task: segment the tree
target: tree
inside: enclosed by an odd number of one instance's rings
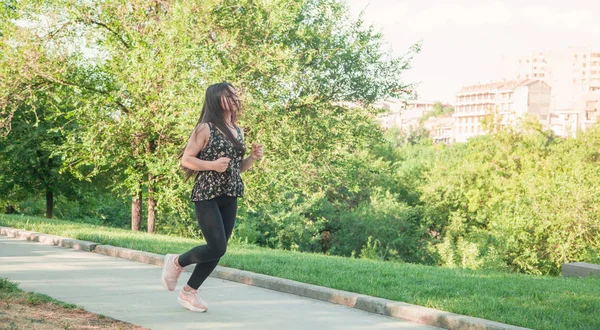
[[[132,229],[139,229],[142,193],[148,195],[148,231],[155,230],[155,210],[174,211],[187,214],[185,199],[189,188],[182,184],[176,157],[197,119],[205,88],[215,81],[230,80],[241,88],[247,111],[242,121],[248,141],[261,140],[272,153],[248,177],[251,185],[245,207],[259,203],[270,206],[280,202],[290,206],[288,196],[307,196],[323,190],[330,200],[346,200],[352,205],[369,194],[355,192],[360,183],[353,183],[349,190],[343,181],[346,168],[356,166],[354,151],[384,140],[365,107],[375,100],[405,94],[410,87],[401,83],[400,75],[418,48],[413,49],[403,58],[393,58],[383,50],[382,36],[360,21],[350,21],[346,5],[338,0],[220,1],[165,2],[147,0],[98,2],[64,1],[48,1],[43,4],[24,0],[18,4],[33,22],[42,14],[48,18],[41,34],[32,34],[32,29],[15,27],[11,37],[29,33],[11,59],[18,58],[25,47],[38,45],[37,54],[51,54],[60,63],[49,62],[48,67],[69,68],[51,73],[41,70],[32,70],[21,61],[15,66],[30,78],[22,82],[32,89],[36,80],[69,88],[79,99],[76,107],[62,114],[67,118],[76,118],[79,123],[72,132],[65,132],[66,140],[61,150],[67,168],[81,178],[89,178],[102,171],[115,173],[113,189],[132,197]],[[92,57],[71,45],[83,42],[98,55]],[[339,101],[350,101],[363,105],[355,109],[340,106]],[[10,90],[18,90],[17,86],[8,86]],[[307,175],[315,180],[306,182]],[[370,174],[367,181],[376,180]]]
[[[59,106],[64,107],[69,96],[63,94],[63,100],[55,97],[65,91],[55,90],[48,92],[38,92],[31,95],[14,111],[11,124],[12,128],[6,137],[0,138],[0,159],[3,165],[2,176],[0,183],[0,189],[5,197],[8,209],[14,209],[15,201],[31,196],[45,195],[46,205],[46,217],[52,219],[56,194],[74,195],[73,187],[76,180],[68,174],[61,175],[59,172],[62,167],[62,159],[55,151],[64,143],[64,137],[57,127],[61,127],[63,131],[68,130],[70,125],[62,118],[58,117],[55,109]],[[54,93],[54,98],[47,96]]]
[[[445,105],[441,102],[437,101],[433,106],[433,110],[432,111],[427,113],[422,117],[421,118],[420,123],[422,124],[428,119],[432,117],[434,117],[445,116],[453,113],[454,112],[454,108],[453,107],[449,105]]]

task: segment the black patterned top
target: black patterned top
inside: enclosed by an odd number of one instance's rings
[[[191,202],[207,200],[224,195],[235,197],[242,197],[244,193],[244,185],[240,175],[240,170],[244,154],[243,150],[236,149],[231,141],[218,129],[212,123],[208,123],[210,130],[210,136],[206,145],[197,156],[200,160],[213,161],[221,157],[227,157],[231,159],[228,167],[225,172],[220,173],[216,171],[199,171],[191,195]],[[238,138],[245,148],[244,140],[239,127],[236,127]]]

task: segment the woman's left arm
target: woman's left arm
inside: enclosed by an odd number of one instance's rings
[[[263,146],[260,144],[253,143],[252,146],[251,150],[251,154],[247,158],[243,159],[240,170],[240,174],[246,171],[251,167],[255,160],[261,159],[263,156]],[[239,130],[242,132],[242,137],[244,137],[243,132],[243,130]]]

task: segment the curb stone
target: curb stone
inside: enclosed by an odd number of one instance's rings
[[[226,267],[217,266],[211,277],[232,281],[324,301],[417,323],[453,330],[522,330],[526,328],[501,323],[473,317],[441,311],[425,307],[339,290],[314,285]],[[155,265],[162,266],[164,256],[159,254],[145,252],[108,245],[102,245],[92,242],[78,240],[0,226],[0,235],[15,238],[91,252],[99,253],[111,256]],[[190,271],[194,268],[188,266],[185,271]]]
[[[41,243],[47,245],[51,245],[89,252],[93,252],[97,245],[97,244],[93,242],[74,239],[63,237],[28,231],[5,227],[0,227],[0,235],[25,240]]]
[[[117,247],[109,245],[97,245],[95,250],[93,252],[115,257],[125,259],[132,260],[153,265],[162,266],[164,257],[165,256],[153,253],[139,251],[125,248]]]
[[[561,270],[561,275],[565,277],[592,277],[590,276],[600,277],[600,265],[582,262],[573,262],[571,263],[566,263],[562,265]]]

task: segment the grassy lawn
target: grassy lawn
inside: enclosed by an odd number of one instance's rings
[[[423,306],[535,329],[600,329],[600,278],[569,278],[515,274],[486,271],[476,271],[356,259],[269,249],[255,246],[231,244],[226,255],[221,261],[221,265],[289,279]],[[125,230],[66,221],[20,216],[0,215],[0,225],[18,228],[162,254],[169,253],[181,253],[202,242],[195,240],[154,234],[136,233]]]
[[[40,330],[61,329],[114,329],[143,330],[144,328],[88,312],[74,305],[65,303],[54,299],[42,294],[30,292],[24,292],[18,288],[16,284],[4,279],[0,279],[0,325],[5,329],[15,330],[20,329],[36,329]]]

